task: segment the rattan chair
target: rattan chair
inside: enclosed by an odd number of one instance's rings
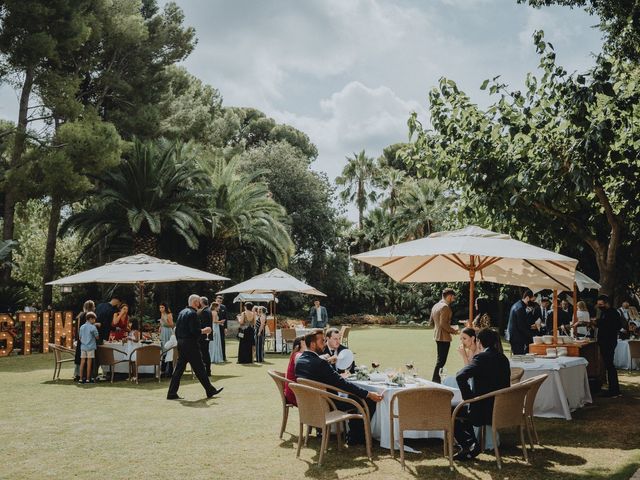
[[[114,366],[120,363],[128,363],[129,361],[128,355],[125,351],[101,345],[99,345],[97,349],[96,356],[96,360],[99,365],[105,366],[109,366],[110,372],[110,382],[113,383],[114,375],[115,371]],[[124,356],[125,358],[120,360],[116,360],[114,353],[117,352]]]
[[[349,344],[349,339],[348,341],[350,330],[351,330],[351,326],[342,326],[340,332],[341,343],[348,348]]]
[[[535,427],[533,415],[533,408],[537,394],[541,386],[547,378],[549,374],[543,374],[524,380],[521,384],[527,384],[529,387],[525,401],[524,410],[525,422],[528,436],[532,451],[534,448],[534,439],[536,444],[541,445],[536,428]]]
[[[398,420],[400,458],[403,470],[405,469],[404,448],[404,430],[440,430],[444,432],[444,455],[448,456],[451,470],[453,467],[453,460],[452,456],[453,444],[453,433],[451,419],[451,401],[453,397],[453,392],[445,389],[421,387],[399,391],[391,398],[389,419],[390,423],[390,448],[392,457],[395,458],[394,421]],[[396,401],[398,413],[394,414]]]
[[[304,425],[322,429],[322,439],[318,462],[319,467],[327,448],[331,425],[335,424],[338,430],[338,449],[342,447],[342,432],[344,423],[353,419],[361,419],[365,426],[365,438],[368,458],[372,460],[371,437],[369,419],[359,403],[350,398],[344,398],[327,391],[298,383],[291,383],[290,387],[295,394],[298,406],[300,421],[297,455],[299,457],[303,441]],[[349,412],[338,410],[335,405],[335,401],[351,404],[358,413]]]
[[[277,387],[280,394],[281,399],[283,408],[282,420],[279,438],[282,438],[287,424],[288,419],[289,409],[296,406],[288,402],[285,395],[285,385],[291,381],[287,379],[285,373],[273,370],[268,371],[269,376],[273,379]]]
[[[54,367],[53,380],[59,380],[59,378],[63,362],[64,363],[71,362],[75,360],[75,350],[59,345],[50,343],[48,344],[50,351],[54,352]],[[67,354],[72,355],[72,358],[63,358],[63,354]]]
[[[290,352],[289,345],[293,348],[293,344],[296,338],[296,332],[295,328],[281,328],[282,352],[284,354]]]
[[[138,371],[141,366],[154,366],[154,374],[159,383],[161,381],[160,377],[162,357],[162,348],[158,345],[145,345],[133,351],[130,358],[130,366],[132,374],[131,381],[135,380],[136,384],[139,384],[138,377],[139,379]]]
[[[494,399],[493,411],[491,424],[494,442],[494,449],[498,468],[501,469],[502,465],[497,439],[497,431],[506,428],[515,427],[519,428],[522,451],[525,461],[528,462],[527,448],[524,437],[525,421],[524,411],[525,403],[525,398],[530,388],[529,384],[524,383],[514,385],[510,387],[502,389],[464,401],[457,405],[453,412],[451,419],[453,428],[458,413],[465,405],[492,398]],[[483,425],[482,429],[487,428]]]
[[[519,367],[511,367],[510,382],[511,385],[513,385],[520,382],[524,374],[524,369]]]
[[[636,359],[640,360],[640,340],[629,340],[628,343],[630,356],[629,369],[630,372],[633,368],[633,363],[634,359]]]

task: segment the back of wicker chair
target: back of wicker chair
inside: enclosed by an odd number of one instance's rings
[[[527,379],[526,382],[529,387],[525,400],[524,412],[525,418],[525,422],[530,443],[532,450],[534,447],[534,439],[536,444],[540,445],[540,443],[536,428],[534,423],[533,414],[534,405],[537,394],[540,388],[549,375],[547,374],[543,374]]]
[[[513,385],[520,382],[524,374],[524,369],[519,367],[511,367],[510,384]]]
[[[286,378],[286,375],[282,372],[277,371],[273,370],[268,371],[269,376],[273,379],[276,385],[280,395],[282,403],[283,409],[283,413],[281,426],[280,433],[279,437],[282,438],[284,432],[288,421],[289,408],[295,405],[288,403],[285,393],[285,384],[291,381]]]

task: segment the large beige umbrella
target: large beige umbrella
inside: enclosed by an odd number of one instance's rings
[[[326,296],[325,294],[279,269],[276,268],[268,272],[254,276],[250,279],[218,292],[218,294],[235,293],[249,293],[253,294],[260,293],[269,293],[274,294],[280,292],[296,292],[311,295],[322,296]]]
[[[534,285],[555,290],[570,290],[575,281],[575,271],[578,260],[513,239],[508,235],[494,232],[475,226],[470,226],[460,230],[434,233],[425,238],[355,255],[355,259],[378,267],[398,282],[470,282],[469,321],[473,316],[474,292],[475,281],[483,281],[520,286]]]

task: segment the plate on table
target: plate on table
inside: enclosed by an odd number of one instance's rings
[[[352,364],[354,360],[354,355],[352,351],[348,349],[344,349],[339,353],[337,358],[336,365],[337,369],[342,370],[347,370]]]

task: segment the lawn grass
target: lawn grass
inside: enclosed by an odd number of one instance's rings
[[[158,383],[146,378],[139,386],[124,381],[86,386],[74,385],[71,380],[72,365],[63,368],[60,381],[52,382],[52,355],[0,358],[0,399],[3,411],[0,423],[0,478],[39,478],[238,479],[291,479],[307,477],[322,479],[365,478],[379,479],[438,478],[500,479],[601,478],[628,479],[640,465],[640,423],[638,419],[640,375],[619,372],[625,397],[617,399],[594,398],[594,404],[575,412],[573,421],[538,419],[537,425],[544,448],[536,448],[531,465],[526,465],[519,456],[514,434],[504,435],[501,450],[505,458],[503,471],[497,470],[493,455],[483,454],[474,462],[457,465],[452,474],[442,454],[442,443],[436,440],[408,441],[422,454],[407,454],[407,470],[403,472],[397,459],[392,459],[388,451],[375,446],[373,464],[367,460],[363,446],[338,452],[332,439],[323,467],[316,467],[319,443],[314,437],[296,460],[297,413],[293,410],[283,440],[278,438],[282,406],[274,384],[267,374],[268,369],[286,370],[287,357],[270,353],[264,365],[235,365],[236,343],[231,341],[228,345],[231,363],[214,367],[214,385],[226,388],[219,398],[204,400],[204,391],[197,381],[185,375],[180,391],[184,401],[165,400],[168,381]],[[359,363],[378,361],[385,367],[400,367],[409,360],[414,362],[421,376],[430,377],[435,359],[435,346],[430,329],[364,328],[352,331],[350,342]],[[448,365],[449,372],[454,373],[462,364],[453,350]]]

